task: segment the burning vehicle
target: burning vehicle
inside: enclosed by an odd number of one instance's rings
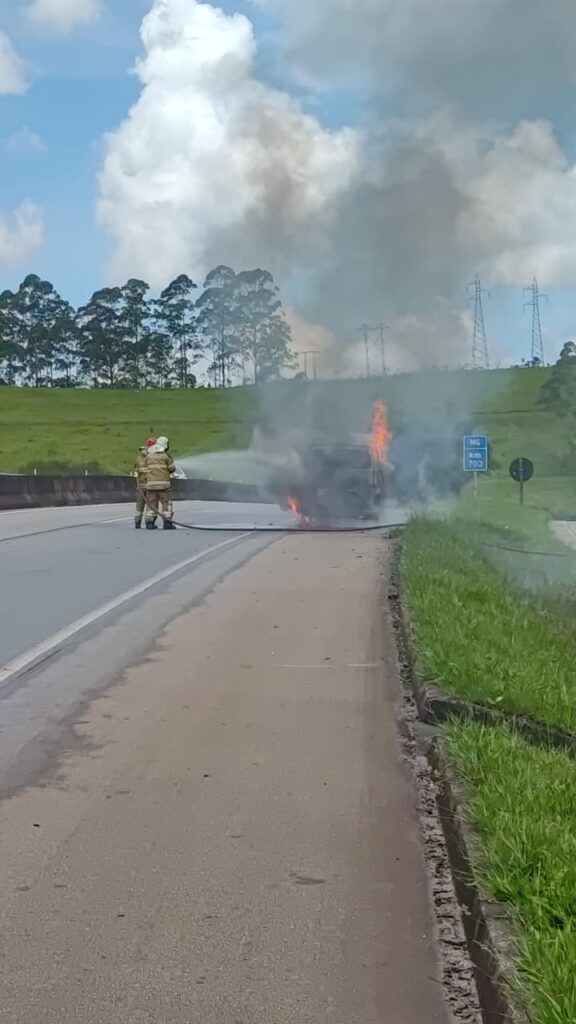
[[[347,520],[377,520],[388,491],[388,478],[393,469],[388,458],[392,435],[389,429],[387,409],[382,401],[374,406],[371,431],[365,434],[347,434],[315,433],[293,441],[291,461],[276,471],[270,483],[270,490],[280,505],[301,518],[302,523],[324,523]]]

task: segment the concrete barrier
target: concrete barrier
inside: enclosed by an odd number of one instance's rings
[[[134,502],[136,485],[134,478],[118,476],[35,476],[0,475],[0,510],[12,510],[33,508]],[[269,503],[273,500],[256,487],[215,481],[186,479],[174,481],[174,496],[176,500],[193,500],[254,503],[261,502]]]

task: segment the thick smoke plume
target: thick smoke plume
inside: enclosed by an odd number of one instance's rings
[[[350,347],[359,323],[387,321],[390,368],[463,362],[469,327],[462,313],[464,287],[478,269],[488,284],[523,285],[536,274],[546,286],[573,286],[576,282],[576,235],[572,229],[576,200],[576,172],[559,143],[554,117],[569,108],[575,85],[576,25],[567,0],[527,5],[519,0],[466,0],[459,4],[418,0],[254,0],[279,20],[279,44],[286,70],[313,92],[333,88],[360,88],[364,97],[362,124],[353,129],[329,130],[293,97],[260,81],[256,71],[256,44],[249,20],[195,0],[155,0],[142,25],[143,56],[135,69],[142,84],[141,96],[125,122],[110,136],[100,181],[99,218],[114,240],[111,275],[141,275],[158,286],[184,270],[199,279],[212,264],[268,265],[296,301],[302,349],[308,333],[327,329],[336,340],[328,361],[358,369],[362,351]]]
[[[289,64],[322,87],[355,78],[364,83],[372,98],[384,99],[412,110],[450,110],[472,118],[514,122],[526,117],[556,117],[559,110],[571,110],[576,79],[576,23],[571,0],[550,0],[546,4],[533,0],[433,0],[313,0],[254,0],[256,5],[278,16],[283,25],[282,47]]]
[[[254,73],[255,43],[251,23],[241,15],[227,16],[218,8],[191,0],[157,0],[141,26],[145,54],[135,69],[142,83],[142,95],[124,123],[108,141],[108,151],[100,181],[99,218],[115,239],[113,274],[141,274],[158,286],[185,270],[200,279],[212,263],[263,264],[286,274],[321,250],[333,220],[337,198],[345,191],[356,171],[355,139],[350,130],[332,133],[323,129],[293,98],[259,82]]]

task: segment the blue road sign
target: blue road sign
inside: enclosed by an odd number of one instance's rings
[[[488,440],[487,436],[479,435],[468,435],[464,437],[463,467],[465,472],[486,472],[488,469]]]

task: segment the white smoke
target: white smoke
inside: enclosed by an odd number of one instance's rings
[[[107,153],[100,179],[99,219],[115,240],[112,276],[139,274],[158,286],[183,271],[200,278],[211,262],[259,262],[277,271],[288,270],[312,250],[319,251],[334,214],[334,203],[350,182],[356,169],[355,137],[350,131],[329,133],[290,96],[260,83],[254,73],[255,44],[251,23],[240,15],[228,16],[214,6],[194,0],[156,0],[141,29],[145,53],[135,69],[142,83],[142,94],[123,125],[108,138]]]
[[[136,67],[143,91],[124,123],[109,137],[100,182],[98,218],[114,240],[111,277],[141,275],[155,286],[184,271],[199,279],[212,264],[266,265],[284,281],[299,280],[297,348],[315,347],[319,329],[349,345],[353,365],[363,358],[356,340],[359,323],[387,321],[390,358],[396,366],[465,361],[469,341],[463,308],[466,284],[479,269],[487,284],[524,285],[535,275],[547,286],[576,285],[576,173],[559,144],[552,117],[565,108],[576,81],[576,25],[567,0],[551,0],[526,18],[522,0],[437,0],[290,0],[254,0],[283,22],[282,48],[291,70],[324,89],[358,80],[369,97],[362,130],[329,131],[294,98],[259,81],[255,69],[256,45],[250,21],[196,0],[155,0],[141,27],[144,55]],[[487,118],[497,109],[500,121]]]
[[[0,266],[9,267],[16,267],[24,263],[41,248],[44,241],[44,223],[41,210],[30,201],[25,201],[13,211],[12,215],[7,217],[0,215]]]
[[[23,94],[28,88],[25,71],[24,63],[15,50],[8,36],[0,30],[0,95],[14,95]]]
[[[399,134],[375,139],[363,162],[362,171],[341,201],[333,238],[331,259],[317,268],[310,313],[317,318],[322,308],[331,308],[331,322],[352,327],[359,307],[369,319],[431,311],[440,297],[461,306],[465,286],[478,269],[489,283],[522,286],[535,274],[550,285],[569,286],[576,284],[576,235],[573,228],[576,211],[576,170],[567,160],[548,122],[520,122],[510,134],[441,116],[402,130]]]
[[[103,9],[102,0],[33,0],[27,12],[31,23],[40,30],[63,35],[68,33],[77,27],[90,24],[96,21],[101,14]]]

